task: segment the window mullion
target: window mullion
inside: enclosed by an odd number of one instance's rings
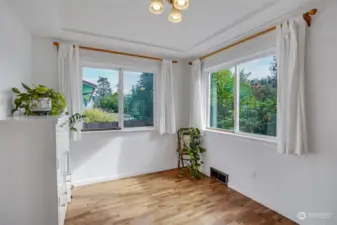
[[[208,73],[207,76],[207,81],[206,92],[207,94],[206,99],[206,103],[205,105],[207,106],[206,115],[205,122],[206,120],[206,127],[210,127],[211,123],[210,122],[210,114],[211,103],[210,99],[211,95],[211,73]]]
[[[124,128],[124,92],[124,82],[123,69],[119,69],[119,83],[118,87],[119,105],[119,110],[118,108],[119,116],[119,120],[118,125],[119,123],[119,128],[122,129]]]
[[[235,82],[234,87],[234,108],[235,106],[234,113],[234,131],[235,133],[239,132],[239,122],[240,98],[240,77],[238,69],[238,66],[235,66],[235,70],[234,81]]]

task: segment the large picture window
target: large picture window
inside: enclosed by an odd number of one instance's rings
[[[238,133],[246,133],[269,136],[276,136],[277,88],[277,65],[275,56],[268,56],[246,62],[227,69],[223,69],[219,71],[211,73],[209,77],[209,122],[208,127],[211,129],[218,129],[230,131]]]
[[[132,71],[128,71],[121,69],[107,69],[95,67],[90,67],[82,66],[82,79],[83,89],[82,87],[84,113],[85,117],[83,125],[83,131],[102,130],[109,130],[136,127],[154,127],[153,116],[153,94],[154,77],[153,73]]]

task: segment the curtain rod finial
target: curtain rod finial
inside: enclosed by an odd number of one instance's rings
[[[312,20],[311,16],[315,15],[318,11],[317,9],[311,9],[311,10],[303,14],[303,17],[304,19],[307,23],[308,27],[312,26],[311,25]]]
[[[311,9],[308,13],[311,15],[316,15],[318,11],[317,9]]]

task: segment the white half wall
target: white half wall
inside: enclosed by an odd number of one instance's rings
[[[175,168],[177,166],[176,149],[177,142],[175,135],[167,136],[169,135],[161,136],[155,131],[128,132],[114,131],[108,131],[104,132],[85,132],[82,137],[82,141],[71,143],[71,160],[72,180],[74,185],[81,185],[131,176]],[[33,73],[32,80],[33,84],[43,84],[49,87],[57,89],[57,52],[52,43],[52,39],[33,37],[33,63],[32,69]],[[177,128],[188,126],[188,122],[189,108],[185,106],[189,99],[188,94],[189,93],[188,78],[189,69],[187,61],[179,61],[179,64],[174,64],[173,69],[175,77],[175,85],[176,111],[177,115],[176,120]]]
[[[13,87],[21,87],[21,81],[30,84],[31,80],[31,37],[29,32],[23,25],[15,13],[7,6],[5,1],[0,1],[0,73],[0,118],[9,116],[12,106],[13,95],[11,89]]]
[[[205,156],[205,172],[209,174],[210,166],[229,174],[229,186],[238,191],[267,206],[301,224],[308,225],[337,225],[337,143],[336,129],[337,123],[337,105],[336,101],[337,93],[336,85],[337,81],[336,65],[337,41],[337,30],[335,24],[337,20],[337,1],[329,1],[318,7],[318,14],[313,17],[313,25],[308,31],[306,78],[306,98],[309,144],[312,153],[307,156],[286,156],[278,154],[276,148],[276,143],[258,140],[254,140],[233,135],[216,132],[205,132],[204,143],[208,151]],[[298,220],[297,212],[316,213],[331,213],[333,219],[312,219]],[[253,178],[253,172],[257,172],[257,179]]]

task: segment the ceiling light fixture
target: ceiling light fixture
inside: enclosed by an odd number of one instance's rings
[[[154,14],[160,14],[164,11],[164,7],[163,0],[151,0],[149,10],[150,8],[150,12]]]
[[[187,9],[189,6],[190,5],[189,0],[167,0],[172,6],[172,8],[169,15],[169,21],[173,22],[174,23],[178,23],[182,21],[182,14],[181,10]],[[156,14],[160,14],[164,11],[164,7],[163,0],[151,0],[150,5],[150,12]]]

